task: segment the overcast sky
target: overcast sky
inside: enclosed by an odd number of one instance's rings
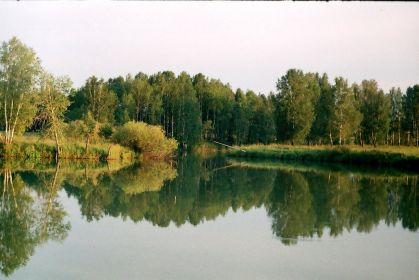
[[[16,36],[36,51],[45,69],[58,75],[69,75],[78,87],[91,75],[107,78],[141,71],[150,74],[169,69],[178,74],[184,70],[192,75],[201,72],[208,76],[230,83],[233,88],[252,89],[258,92],[267,93],[275,89],[276,80],[290,68],[299,68],[305,71],[327,72],[332,79],[339,74],[351,82],[359,82],[363,79],[376,79],[381,87],[386,90],[393,86],[400,86],[403,90],[408,86],[419,82],[419,3],[344,3],[244,2],[44,2],[0,2],[0,42]]]

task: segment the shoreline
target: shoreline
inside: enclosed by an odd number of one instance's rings
[[[58,159],[67,160],[94,160],[100,162],[104,162],[116,160],[125,160],[129,159],[131,160],[135,158],[134,152],[119,145],[111,143],[91,144],[88,149],[87,154],[85,147],[79,143],[75,142],[73,143],[64,143],[61,145]],[[40,159],[53,160],[56,158],[56,145],[48,143],[19,141],[6,145],[4,143],[0,143],[0,158],[5,159],[17,159],[36,160]]]
[[[262,159],[285,161],[316,162],[340,163],[353,165],[391,167],[404,170],[415,171],[419,171],[419,148],[415,147],[406,148],[390,147],[380,147],[374,148],[370,147],[364,148],[360,148],[352,146],[343,146],[335,147],[319,146],[315,147],[311,146],[265,145],[252,145],[248,146],[238,146],[243,151],[237,150],[229,150],[225,151],[225,155],[229,157],[241,158]]]

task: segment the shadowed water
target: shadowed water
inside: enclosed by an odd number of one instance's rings
[[[221,158],[204,160],[191,156],[174,164],[160,163],[137,164],[120,168],[110,168],[106,165],[72,164],[22,166],[18,164],[4,164],[1,175],[2,193],[0,204],[0,278],[21,279],[255,279],[416,279],[419,275],[419,268],[416,263],[419,252],[419,219],[417,175],[396,173],[388,170],[370,171],[349,169],[339,166],[313,166],[259,162],[236,162]]]

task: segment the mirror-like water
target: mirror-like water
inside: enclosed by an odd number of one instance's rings
[[[159,163],[129,166],[118,170],[104,166],[73,166],[63,164],[35,169],[7,165],[1,170],[0,231],[0,278],[23,279],[279,279],[419,279],[419,233],[419,192],[416,174],[398,174],[381,171],[369,172],[326,166],[310,166],[248,162],[240,163],[218,158],[206,160],[189,157],[174,165]]]

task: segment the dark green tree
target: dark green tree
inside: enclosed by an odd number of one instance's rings
[[[314,106],[320,93],[318,82],[314,74],[304,74],[301,70],[291,69],[283,76],[278,80],[277,85],[278,94],[277,97],[277,123],[278,139],[284,141],[290,141],[292,144],[297,143],[304,143],[309,133],[315,116],[314,113]]]
[[[333,146],[333,141],[334,129],[332,120],[333,120],[335,102],[334,99],[332,87],[329,82],[327,74],[323,74],[319,79],[320,95],[315,107],[315,118],[312,125],[309,138],[310,140],[321,144],[325,143],[329,143]]]
[[[419,144],[418,132],[419,118],[419,85],[415,85],[408,88],[406,94],[403,98],[403,108],[404,116],[403,121],[405,129],[407,133],[407,144],[410,145],[411,143],[411,139],[415,138],[414,142],[417,147]]]
[[[103,123],[114,123],[114,114],[117,103],[117,97],[113,91],[109,91],[105,82],[101,78],[100,80],[94,76],[88,78],[84,86],[69,96],[71,104],[68,111],[67,116],[70,120],[83,119],[89,110],[91,113],[93,118],[97,121]]]
[[[361,141],[365,141],[376,146],[379,141],[384,143],[388,134],[390,121],[390,101],[388,97],[384,95],[384,92],[378,88],[377,82],[374,80],[363,80],[361,86],[360,96],[361,102],[361,112],[363,115],[363,119],[361,123],[364,139]]]

